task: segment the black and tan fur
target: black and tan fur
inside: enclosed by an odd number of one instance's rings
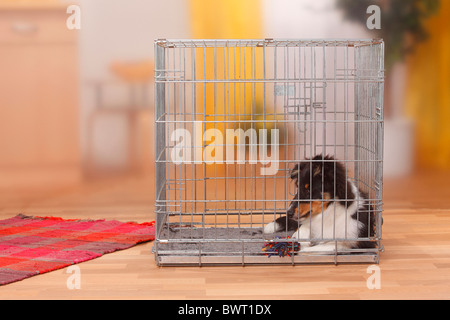
[[[330,156],[317,155],[313,158],[297,163],[290,173],[290,177],[296,184],[296,193],[289,206],[286,215],[265,226],[264,233],[270,233],[284,231],[288,232],[292,237],[304,242],[302,246],[302,251],[329,251],[359,248],[374,248],[374,242],[366,239],[374,237],[375,215],[364,193],[359,190],[353,181],[349,179],[344,165]]]

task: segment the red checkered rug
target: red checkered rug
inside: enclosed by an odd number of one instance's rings
[[[131,247],[139,243],[154,240],[155,229],[154,222],[146,223],[141,223],[98,220],[68,220],[52,217],[34,217],[21,215],[0,221],[0,286],[33,276],[99,257],[105,254]]]

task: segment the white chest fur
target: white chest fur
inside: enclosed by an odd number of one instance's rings
[[[313,251],[334,250],[335,247],[343,249],[353,247],[358,237],[360,228],[363,228],[363,224],[357,220],[352,218],[355,212],[364,205],[364,201],[355,185],[350,181],[355,198],[352,204],[346,208],[337,201],[330,204],[322,213],[306,219],[303,221],[301,226],[291,237],[296,238],[302,242],[302,251]]]

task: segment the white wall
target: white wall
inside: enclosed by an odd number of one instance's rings
[[[334,0],[263,0],[263,9],[265,32],[267,37],[276,38],[302,38],[306,39],[319,38],[367,38],[368,34],[364,28],[357,24],[349,22],[343,19],[341,12],[336,9]]]

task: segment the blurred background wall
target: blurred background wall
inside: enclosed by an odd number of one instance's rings
[[[296,0],[239,0],[219,1],[197,0],[94,0],[65,1],[53,0],[0,0],[0,145],[0,186],[19,185],[33,181],[36,185],[64,180],[68,183],[76,183],[88,178],[127,172],[153,174],[153,40],[160,38],[372,38],[403,31],[405,24],[388,24],[393,9],[398,10],[406,20],[430,2],[425,0],[390,0],[370,1],[382,7],[381,30],[368,30],[365,23],[369,15],[365,11],[368,5],[364,1]],[[442,5],[428,15],[420,15],[419,23],[428,35],[388,70],[386,103],[390,111],[386,117],[386,175],[409,174],[420,168],[450,169],[449,96],[450,71],[449,32],[450,4],[442,0]],[[81,10],[81,29],[69,30],[65,23],[70,14],[65,11],[69,4],[78,4]],[[407,36],[398,38],[398,42],[409,42]]]
[[[190,38],[189,3],[181,0],[156,1],[136,0],[127,1],[119,0],[102,0],[96,1],[82,0],[78,3],[82,9],[82,27],[79,32],[80,57],[81,109],[81,136],[82,154],[85,171],[89,176],[103,174],[132,169],[151,169],[153,150],[152,144],[153,134],[153,87],[152,83],[153,73],[154,40],[160,38]]]

